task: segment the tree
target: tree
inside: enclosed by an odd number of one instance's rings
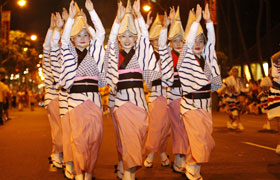
[[[29,37],[26,33],[17,30],[15,31],[10,31],[9,41],[10,41],[8,45],[1,46],[0,49],[0,67],[1,67],[5,68],[6,72],[6,74],[10,77],[11,74],[18,74],[22,77],[26,77],[24,75],[24,70],[25,72],[27,68],[30,73],[31,73],[37,70],[36,65],[38,64],[39,60],[38,55],[39,57],[39,53],[32,42],[31,41]],[[5,44],[2,39],[0,43]],[[20,84],[22,83],[22,79],[20,78]]]

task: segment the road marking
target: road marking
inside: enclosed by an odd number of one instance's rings
[[[275,148],[267,147],[268,146],[259,145],[254,143],[248,142],[241,142],[245,144],[246,144],[257,147],[266,149],[274,151],[277,150]]]

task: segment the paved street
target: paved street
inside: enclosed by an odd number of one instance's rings
[[[273,150],[276,146],[278,139],[277,133],[259,132],[262,127],[265,117],[260,115],[247,115],[242,117],[245,128],[244,132],[228,131],[225,127],[227,116],[223,113],[214,113],[214,136],[216,143],[216,147],[212,155],[210,162],[202,167],[202,175],[205,180],[273,180],[280,179],[280,156],[276,155]],[[51,151],[51,147],[50,130],[46,114],[43,108],[36,108],[32,113],[28,108],[22,112],[12,111],[11,116],[12,120],[8,121],[4,126],[0,126],[0,180],[48,180],[52,179],[61,180],[65,179],[62,173],[62,170],[50,169],[47,159]],[[97,180],[111,180],[116,179],[113,166],[117,161],[117,155],[115,147],[115,141],[113,125],[110,119],[104,117],[104,132],[103,141],[95,171],[95,176]],[[152,169],[141,168],[136,175],[139,180],[181,180],[185,179],[181,175],[173,173],[171,168],[166,168],[160,167],[159,155],[156,155],[154,166]],[[173,156],[171,153],[171,143],[169,143],[167,152],[173,161]]]

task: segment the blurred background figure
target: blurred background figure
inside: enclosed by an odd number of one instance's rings
[[[3,120],[7,121],[7,120],[11,119],[9,117],[8,109],[9,111],[10,103],[11,95],[11,91],[6,83],[6,80],[4,79],[0,80],[2,81],[4,88],[4,95],[3,99],[4,97],[3,101],[4,99],[3,108],[3,114],[2,116]]]
[[[234,67],[230,70],[229,75],[231,75],[227,77],[223,83],[223,87],[217,91],[220,94],[224,94],[224,98],[226,98],[226,102],[228,110],[227,111],[229,114],[229,119],[227,122],[227,128],[231,129],[235,129],[244,130],[244,127],[240,121],[240,116],[241,104],[240,99],[241,93],[245,93],[249,90],[246,86],[243,80],[239,77],[238,76],[238,69]]]
[[[258,98],[260,102],[261,112],[265,114],[267,113],[268,107],[268,100],[269,90],[272,86],[272,78],[271,73],[271,69],[270,67],[268,76],[261,79],[260,86],[260,92],[258,96]],[[271,130],[271,125],[269,120],[267,118],[266,121],[264,125],[263,124],[263,129],[266,130]]]
[[[21,90],[19,90],[17,94],[17,98],[18,102],[17,105],[18,103],[18,109],[19,111],[23,111],[23,107],[25,98],[25,92]]]
[[[34,107],[36,102],[36,93],[31,90],[30,89],[28,93],[29,99],[28,97],[31,111],[34,111]]]

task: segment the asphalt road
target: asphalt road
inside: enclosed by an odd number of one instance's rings
[[[216,142],[216,146],[209,163],[202,166],[201,172],[205,180],[280,180],[280,156],[276,155],[273,150],[280,138],[279,134],[268,132],[260,132],[265,119],[265,115],[246,115],[241,117],[245,128],[244,132],[230,131],[225,128],[227,116],[223,113],[213,113],[214,129],[213,135]],[[46,113],[43,108],[37,108],[32,112],[26,108],[23,112],[11,111],[12,120],[8,121],[4,126],[0,126],[0,180],[51,180],[49,179],[61,180],[65,179],[61,170],[50,168],[48,160],[51,150],[50,128],[48,122]],[[114,166],[117,162],[117,155],[115,147],[115,136],[112,122],[110,118],[104,117],[104,133],[103,140],[97,164],[95,170],[95,176],[97,180],[111,180],[116,179],[116,174],[114,174]],[[159,155],[156,155],[153,168],[149,169],[141,168],[136,175],[139,180],[183,180],[184,178],[179,174],[173,173],[171,168],[165,168],[160,166],[160,160]],[[172,161],[174,157],[171,152],[171,143],[169,143],[167,153]]]

